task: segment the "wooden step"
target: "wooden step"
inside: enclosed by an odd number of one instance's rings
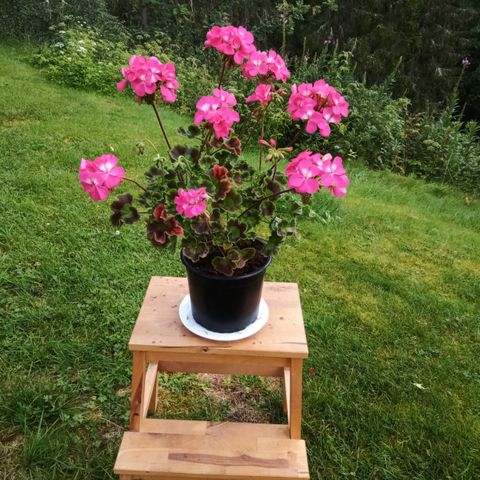
[[[255,424],[226,422],[202,422],[179,420],[156,420],[155,432],[125,432],[114,468],[115,472],[122,480],[153,479],[226,479],[235,480],[258,479],[280,480],[293,479],[309,479],[305,442],[301,440],[291,440],[288,436],[288,425]]]

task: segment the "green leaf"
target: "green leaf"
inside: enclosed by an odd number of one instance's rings
[[[283,241],[283,237],[279,236],[276,232],[272,231],[271,235],[266,243],[263,248],[263,254],[267,256],[276,255],[279,251],[279,247],[280,245]]]
[[[181,156],[189,158],[195,162],[199,162],[198,161],[200,157],[200,153],[198,149],[186,146],[176,145],[170,151],[171,157],[175,160],[179,160]]]
[[[173,159],[177,160],[181,157],[179,156],[184,156],[186,151],[186,147],[185,146],[177,145],[170,150],[170,154]]]
[[[227,258],[218,256],[213,258],[212,265],[216,271],[224,275],[229,277],[233,276],[234,272],[235,266],[234,262]]]
[[[224,200],[229,192],[231,191],[231,184],[228,178],[226,179],[220,180],[217,185],[216,198],[218,200]]]
[[[132,195],[128,194],[123,194],[125,195],[120,195],[116,201],[112,202],[111,208],[113,212],[111,216],[111,223],[115,226],[120,226],[123,224],[132,224],[137,221],[138,221],[140,217],[136,208],[131,205],[133,199]]]
[[[193,262],[198,262],[201,258],[205,258],[209,252],[209,248],[207,244],[200,242],[193,238],[183,239],[182,244],[183,254]]]
[[[248,247],[243,249],[233,248],[229,250],[227,254],[227,258],[233,262],[235,266],[235,268],[240,269],[245,267],[248,261],[256,255],[256,249],[252,247]]]
[[[260,208],[262,215],[267,216],[272,216],[274,212],[275,208],[274,204],[273,202],[268,200],[261,203]]]
[[[193,218],[191,222],[192,229],[198,234],[204,234],[208,232],[209,228],[209,223],[208,218],[204,215],[200,215],[198,216]]]
[[[219,205],[225,210],[232,212],[238,209],[242,203],[240,195],[234,190],[232,189],[226,196],[225,198]]]
[[[187,127],[186,131],[185,128],[181,127],[178,129],[178,133],[183,136],[185,136],[189,138],[194,138],[199,136],[201,132],[200,128],[195,125],[191,125]]]

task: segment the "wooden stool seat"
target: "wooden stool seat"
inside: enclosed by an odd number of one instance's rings
[[[256,424],[225,422],[213,422],[170,420],[163,420],[157,423],[156,432],[126,432],[121,443],[114,470],[121,480],[178,478],[185,479],[237,479],[309,479],[305,442],[301,440],[290,440],[288,425]]]

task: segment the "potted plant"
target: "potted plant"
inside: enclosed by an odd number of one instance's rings
[[[287,108],[292,120],[305,122],[305,130],[311,134],[317,132],[324,137],[330,136],[330,126],[348,115],[348,104],[340,94],[323,80],[292,86],[290,96],[278,84],[290,78],[290,73],[280,55],[273,50],[265,52],[255,49],[253,35],[243,27],[215,26],[207,34],[206,46],[214,48],[222,54],[221,71],[217,87],[197,101],[193,126],[178,129],[186,138],[185,144],[171,146],[156,105],[158,101],[174,103],[179,86],[173,62],[163,64],[155,57],[132,56],[128,67],[122,69],[123,79],[117,84],[119,91],[131,86],[138,103],[152,106],[169,153],[164,157],[157,155],[147,174],[144,185],[126,176],[116,157],[110,154],[103,155],[92,161],[81,159],[79,176],[81,184],[94,200],[105,200],[116,186],[123,181],[132,181],[141,191],[136,201],[130,194],[120,195],[112,204],[112,223],[117,227],[139,221],[141,213],[146,215],[147,238],[158,248],[180,249],[182,260],[187,269],[193,316],[196,321],[208,329],[219,332],[235,332],[243,329],[256,319],[265,269],[285,238],[296,233],[296,221],[308,208],[312,195],[321,189],[328,190],[335,196],[344,196],[349,182],[340,157],[307,151],[293,153],[293,146],[280,147],[274,139],[265,140],[264,121],[271,102],[288,102]],[[231,69],[240,69],[246,80],[257,84],[245,101],[250,104],[251,119],[261,126],[258,136],[258,161],[248,161],[243,155],[241,138],[235,134],[234,125],[240,120],[236,96],[222,88],[225,75]],[[135,203],[142,205],[140,215]]]

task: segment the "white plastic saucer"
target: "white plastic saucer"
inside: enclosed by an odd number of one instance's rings
[[[190,296],[188,293],[182,300],[179,307],[179,313],[182,324],[191,332],[203,338],[218,341],[232,341],[244,339],[253,335],[262,329],[265,325],[268,319],[269,311],[267,304],[263,298],[261,299],[257,319],[246,327],[246,328],[240,331],[229,333],[222,333],[210,331],[201,325],[197,323],[193,317],[191,307]]]

